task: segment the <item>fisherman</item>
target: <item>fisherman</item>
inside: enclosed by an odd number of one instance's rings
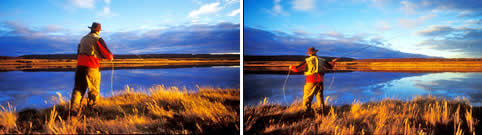
[[[71,99],[71,106],[70,110],[72,111],[74,115],[80,110],[80,106],[84,93],[88,87],[88,98],[87,102],[90,109],[95,105],[99,98],[101,75],[99,71],[100,64],[99,63],[99,59],[104,59],[113,60],[113,55],[106,45],[103,39],[99,35],[101,28],[101,24],[93,21],[92,26],[88,27],[91,30],[89,34],[85,35],[81,40],[78,46],[77,55],[77,67],[75,75],[75,83]]]
[[[304,86],[303,107],[306,113],[307,112],[312,110],[311,105],[314,96],[316,93],[317,103],[322,110],[323,111],[324,104],[323,91],[324,74],[327,70],[332,69],[334,65],[338,58],[334,59],[329,63],[324,59],[317,56],[316,54],[318,51],[313,47],[309,47],[307,54],[310,56],[304,60],[302,63],[297,66],[289,65],[289,70],[294,72],[298,72],[305,71],[304,74],[306,77],[306,82]]]

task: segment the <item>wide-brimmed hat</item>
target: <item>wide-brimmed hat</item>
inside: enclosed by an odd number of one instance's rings
[[[96,22],[94,22],[93,21],[92,26],[87,27],[90,28],[92,30],[96,30],[100,31],[101,29],[101,24]]]
[[[308,47],[308,51],[307,54],[315,54],[319,51],[314,48],[315,47],[310,47],[309,49]]]

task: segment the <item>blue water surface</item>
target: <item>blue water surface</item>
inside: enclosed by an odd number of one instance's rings
[[[343,73],[330,73],[325,75],[324,90],[325,99],[328,95],[332,100],[329,104],[339,105],[352,103],[355,101],[367,102],[372,101],[377,101],[388,98],[394,98],[404,100],[408,100],[414,97],[431,95],[436,97],[449,99],[466,97],[474,106],[482,106],[482,73],[478,72],[466,73],[444,72],[445,73],[409,73],[387,72],[345,72]],[[271,102],[282,104],[288,104],[301,99],[303,95],[303,87],[305,80],[304,75],[290,75],[285,86],[285,93],[283,96],[283,86],[287,75],[273,74],[245,74],[244,79],[244,105],[255,105],[266,98]]]
[[[192,67],[187,68],[155,69],[126,69],[114,70],[112,79],[112,70],[105,70],[101,71],[101,95],[109,97],[114,93],[125,89],[127,85],[135,90],[142,90],[146,91],[154,85],[163,85],[167,87],[173,87],[185,88],[188,90],[197,90],[197,86],[202,87],[227,88],[240,88],[240,67]],[[28,108],[43,108],[51,106],[54,104],[52,97],[58,97],[57,93],[60,93],[66,100],[70,99],[71,93],[74,86],[74,78],[75,72],[33,72],[12,71],[8,72],[0,72],[0,103],[5,106],[8,103],[15,105],[17,110]]]

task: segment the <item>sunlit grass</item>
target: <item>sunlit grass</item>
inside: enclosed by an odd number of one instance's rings
[[[431,96],[425,97],[417,97],[408,101],[403,101],[395,99],[387,99],[377,102],[361,103],[356,101],[349,105],[337,106],[325,106],[322,112],[322,108],[314,108],[314,112],[304,112],[299,101],[287,106],[267,103],[266,99],[254,106],[245,107],[244,112],[244,134],[251,134],[267,133],[272,134],[448,134],[472,134],[476,132],[476,125],[479,121],[474,118],[472,111],[472,107],[466,99],[455,99],[451,100],[443,99],[438,99]]]
[[[194,91],[174,87],[154,86],[146,91],[138,91],[126,86],[125,90],[115,93],[114,92],[112,97],[102,98],[94,108],[83,108],[79,116],[69,116],[69,104],[68,100],[59,94],[52,98],[52,102],[58,103],[51,108],[39,110],[29,109],[23,111],[17,112],[11,106],[3,107],[0,113],[0,134],[11,133],[35,133],[64,134],[107,133],[111,134],[128,133],[150,133],[173,134],[187,134],[192,133],[197,134],[202,133],[206,134],[213,133],[217,133],[234,134],[239,133],[239,89],[197,88],[200,90]],[[86,99],[81,103],[86,106]]]
[[[16,125],[17,116],[15,114],[15,107],[11,106],[9,102],[8,105],[6,107],[0,105],[0,133],[7,133],[13,131],[14,131],[17,126]]]

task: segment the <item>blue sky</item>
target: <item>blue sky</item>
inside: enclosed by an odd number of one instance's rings
[[[0,56],[16,56],[28,54],[62,54],[75,53],[77,45],[81,37],[90,31],[87,27],[95,21],[102,24],[102,30],[101,35],[114,54],[136,54],[159,53],[239,53],[240,11],[240,0],[182,0],[178,1],[150,0],[137,1],[129,0],[48,0],[44,1],[30,0],[4,0],[0,6],[0,52]]]
[[[244,5],[244,44],[244,53],[248,55],[303,55],[310,45],[320,49],[320,55],[339,56],[351,51],[368,46],[373,46],[356,54],[349,54],[348,57],[363,58],[386,58],[413,57],[482,58],[482,0],[439,0],[435,1],[423,0],[350,0],[343,1],[335,0],[245,0]]]

